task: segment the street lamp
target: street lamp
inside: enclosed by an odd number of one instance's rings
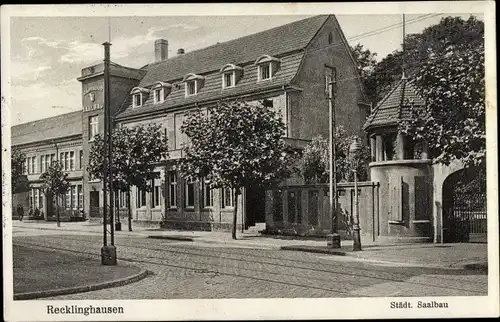
[[[349,152],[352,162],[354,177],[354,198],[353,231],[353,251],[362,251],[361,244],[360,232],[359,219],[359,207],[357,170],[359,162],[359,153],[361,149],[361,144],[358,137],[354,137],[349,148]]]

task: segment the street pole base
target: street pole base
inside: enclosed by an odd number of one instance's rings
[[[360,233],[359,229],[354,229],[353,232],[353,251],[361,251],[362,249],[361,244],[361,240]]]
[[[116,251],[116,247],[111,245],[107,245],[109,246],[103,246],[101,249],[101,264],[104,265],[115,265],[117,264]]]
[[[121,231],[122,229],[122,227],[121,222],[116,222],[115,225],[115,231]]]
[[[335,233],[336,234],[328,234],[327,237],[327,247],[330,248],[341,248],[341,240],[340,235]]]

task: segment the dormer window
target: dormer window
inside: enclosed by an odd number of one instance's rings
[[[142,106],[142,93],[138,93],[133,95],[133,108]]]
[[[193,81],[186,82],[186,87],[187,85],[186,92],[186,96],[195,95],[197,94],[196,81],[197,80],[193,80]]]
[[[132,104],[133,108],[139,107],[143,105],[150,91],[146,88],[134,87],[131,92],[132,98]]]
[[[268,80],[272,78],[278,70],[280,65],[280,61],[278,58],[272,57],[268,55],[263,55],[256,60],[255,64],[257,65],[258,71],[258,81]]]
[[[190,96],[197,95],[200,89],[203,87],[204,83],[204,77],[199,75],[196,75],[191,73],[186,76],[183,80],[185,84],[185,95],[186,97]]]
[[[170,83],[158,82],[152,87],[153,92],[154,104],[158,104],[164,102],[164,101],[166,97],[170,93],[172,86]]]
[[[262,80],[270,79],[271,77],[271,64],[269,63],[267,63],[260,66],[259,67],[259,79]]]
[[[221,68],[220,72],[222,75],[222,88],[224,89],[228,88],[235,87],[237,83],[241,78],[243,74],[243,68],[235,65],[233,64],[228,64]]]
[[[158,88],[154,90],[154,103],[156,104],[160,103],[164,101],[164,89],[162,88]]]
[[[224,73],[224,77],[223,86],[224,88],[233,87],[234,87],[234,73],[232,72],[226,72],[228,73]]]

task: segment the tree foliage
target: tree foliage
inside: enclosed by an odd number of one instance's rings
[[[484,41],[483,34],[478,34],[479,24],[472,18],[463,23],[463,28],[466,32],[449,34],[449,29],[442,30],[447,32],[438,46],[430,47],[427,51],[428,57],[420,66],[414,77],[416,86],[421,96],[427,100],[424,108],[411,108],[411,117],[400,124],[400,131],[416,139],[423,139],[428,142],[431,156],[435,162],[448,165],[452,160],[461,160],[466,167],[473,166],[481,166],[485,159],[485,116]],[[460,20],[453,20],[453,24],[448,27],[454,29]],[[466,42],[460,37],[466,37],[470,42]]]
[[[357,62],[357,68],[363,84],[367,95],[371,103],[375,100],[376,84],[372,76],[375,70],[377,63],[376,59],[377,53],[372,52],[368,49],[365,49],[364,46],[359,43],[354,46],[350,48]]]
[[[446,47],[450,44],[459,47],[464,47],[475,48],[484,44],[484,23],[473,16],[466,20],[459,17],[443,17],[440,22],[425,29],[420,33],[410,34],[405,37],[405,74],[412,79],[421,69],[422,64],[426,62],[433,53],[443,52]],[[402,50],[396,50],[388,55],[375,65],[372,72],[367,75],[364,81],[367,93],[373,103],[377,103],[391,89],[395,82],[401,79],[403,62],[403,54]]]
[[[320,183],[329,183],[329,141],[321,136],[316,136],[305,148],[300,159],[298,169],[299,173],[307,184]],[[336,143],[335,145],[337,182],[344,181],[353,181],[353,165],[352,160],[349,155],[349,148],[351,143],[355,136],[348,135],[346,131],[341,125],[336,128]],[[367,146],[363,146],[359,154],[357,168],[359,181],[367,180],[368,175],[366,166],[369,160],[370,156],[369,150]]]
[[[277,183],[291,174],[291,165],[293,154],[289,152],[284,140],[285,126],[280,116],[271,109],[261,104],[251,104],[241,101],[222,101],[213,107],[209,107],[206,112],[198,110],[188,116],[181,129],[188,136],[190,143],[184,147],[185,157],[181,162],[181,173],[188,180],[197,180],[204,177],[215,188],[229,188],[234,189],[237,203],[237,197],[244,187],[267,186]],[[233,218],[233,238],[236,238],[235,232],[236,222],[236,206]]]
[[[157,164],[168,157],[168,153],[167,138],[159,125],[149,125],[145,126],[127,127],[123,126],[112,130],[112,166],[111,171],[115,190],[128,191],[133,186],[146,190],[151,190],[151,180],[155,175],[153,172]],[[94,178],[104,179],[106,168],[105,160],[108,146],[104,141],[104,137],[101,133],[95,136],[90,150],[89,161],[87,168],[89,175]]]
[[[62,163],[59,161],[53,161],[45,172],[41,174],[40,179],[42,182],[41,189],[45,194],[49,194],[56,197],[64,194],[69,190],[70,184],[67,178],[69,173],[64,172]]]
[[[13,148],[11,151],[11,185],[12,193],[17,193],[23,191],[29,190],[29,185],[27,181],[22,179],[26,178],[24,174],[25,161],[26,157],[24,153],[20,149]]]
[[[130,196],[130,190],[134,186],[142,190],[148,191],[152,191],[152,180],[160,175],[153,171],[159,162],[165,161],[168,156],[168,152],[167,137],[159,125],[154,124],[145,126],[127,127],[124,126],[113,129],[112,134],[112,154],[111,175],[113,186],[113,192],[118,191],[127,192],[128,203],[128,229],[132,232],[132,218]],[[103,180],[108,168],[106,157],[108,149],[108,144],[104,140],[104,136],[99,134],[94,137],[94,141],[90,149],[89,160],[87,171],[91,177]]]

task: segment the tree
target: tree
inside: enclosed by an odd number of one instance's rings
[[[48,169],[39,177],[42,182],[41,189],[46,196],[55,197],[56,199],[56,214],[57,226],[60,227],[60,219],[59,202],[60,196],[65,194],[69,190],[70,185],[67,179],[68,173],[63,172],[63,164],[59,161],[55,161],[50,164]]]
[[[298,169],[299,173],[307,184],[314,183],[325,183],[329,182],[329,141],[321,136],[317,136],[306,146],[300,159]],[[349,136],[342,126],[336,127],[336,164],[337,182],[344,180],[349,181],[353,180],[352,164],[349,158],[349,148],[354,136]],[[360,181],[366,180],[368,176],[366,165],[369,159],[369,150],[367,146],[363,146],[360,156],[360,161],[357,168]]]
[[[111,171],[113,180],[113,197],[117,191],[127,192],[128,202],[128,223],[129,231],[132,231],[132,218],[130,196],[130,190],[134,186],[141,190],[151,191],[152,187],[152,180],[160,175],[153,171],[159,162],[165,161],[168,156],[167,138],[160,125],[146,125],[148,126],[125,127],[125,126],[113,129],[112,134],[112,167]],[[97,134],[95,138],[90,150],[89,159],[87,170],[91,177],[103,180],[106,173],[105,162],[105,158],[107,154],[107,144],[105,144],[103,135]]]
[[[13,194],[29,190],[29,184],[26,179],[26,175],[24,175],[25,163],[26,156],[21,150],[14,148],[11,151],[11,189]]]
[[[415,77],[417,88],[421,96],[426,99],[426,105],[422,108],[411,107],[411,117],[400,124],[400,131],[416,139],[422,139],[429,143],[430,155],[436,163],[448,164],[454,160],[461,160],[465,167],[474,166],[481,166],[485,161],[485,93],[484,70],[484,45],[473,48],[464,48],[450,43],[442,52],[437,52],[425,63]]]
[[[479,46],[484,45],[484,23],[473,16],[466,20],[459,17],[448,17],[442,18],[440,22],[425,29],[420,33],[410,34],[405,37],[405,53],[404,57],[405,67],[405,72],[408,77],[412,78],[421,70],[421,66],[429,59],[432,54],[442,52],[450,44],[459,47],[477,48]],[[384,58],[374,67],[373,72],[368,75],[369,80],[364,81],[367,85],[367,91],[375,103],[379,101],[391,89],[395,82],[401,79],[403,62],[403,54],[402,50],[396,50]]]
[[[364,49],[364,46],[359,43],[350,48],[357,62],[357,68],[366,92],[370,102],[375,102],[376,94],[376,84],[372,76],[374,72],[377,62],[375,58],[377,55],[377,53],[373,53],[368,49]]]
[[[194,181],[203,178],[208,181],[213,188],[229,188],[234,190],[235,204],[233,215],[232,238],[236,239],[237,210],[238,200],[243,188],[254,187],[268,187],[279,182],[291,174],[290,167],[294,155],[287,147],[284,140],[285,126],[280,116],[270,108],[260,104],[253,105],[242,101],[221,101],[214,107],[209,107],[206,113],[198,110],[188,116],[181,129],[188,136],[190,143],[184,147],[185,157],[180,164],[181,174],[188,180]]]

